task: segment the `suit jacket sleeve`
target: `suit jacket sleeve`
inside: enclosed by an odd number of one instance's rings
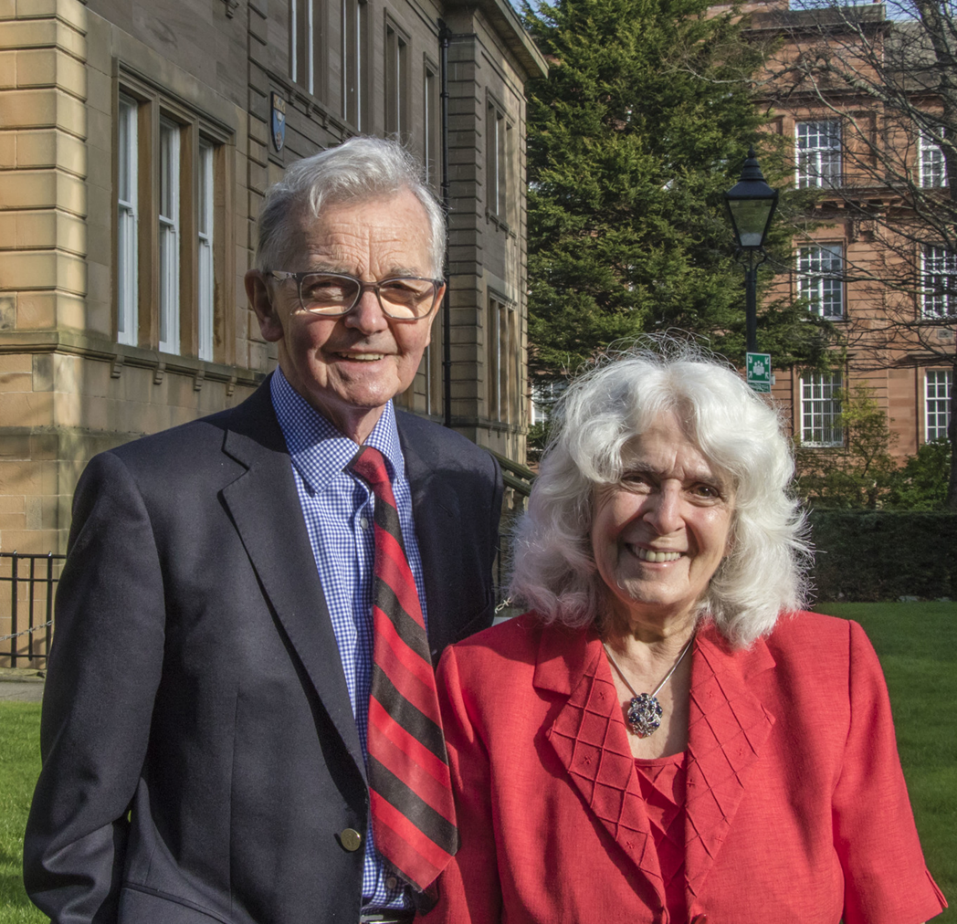
[[[128,814],[147,749],[153,704],[161,673],[165,620],[163,579],[147,510],[123,461],[108,453],[93,459],[77,486],[68,557],[60,580],[56,602],[56,627],[42,709],[41,744],[43,763],[25,834],[24,879],[32,900],[57,924],[115,920],[118,889],[123,871]]]
[[[888,694],[878,659],[861,626],[851,621],[849,689],[851,718],[844,763],[832,800],[835,844],[843,866],[845,883],[844,924],[871,924],[884,921],[899,924],[921,923],[940,913],[946,902],[924,866],[919,840],[898,755]]]
[[[456,795],[457,825],[464,835],[458,852],[439,880],[439,902],[423,920],[429,924],[495,924],[501,920],[502,902],[491,802],[490,760],[480,730],[472,721],[467,702],[468,695],[460,679],[455,647],[445,650],[437,674],[438,691],[449,756],[453,790]]]

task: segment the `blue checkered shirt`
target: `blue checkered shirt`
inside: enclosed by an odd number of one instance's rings
[[[335,426],[305,401],[290,385],[278,368],[271,379],[272,402],[288,448],[300,503],[337,643],[364,757],[367,761],[368,706],[373,656],[372,598],[374,559],[374,494],[365,482],[345,470],[358,449],[357,444],[339,432]],[[366,442],[384,453],[390,472],[406,550],[425,617],[425,601],[421,559],[415,536],[410,489],[406,474],[392,403],[388,403]],[[406,888],[384,867],[375,847],[370,823],[365,843],[363,890],[363,909],[412,908]]]

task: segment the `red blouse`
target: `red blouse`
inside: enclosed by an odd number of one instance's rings
[[[667,907],[672,921],[686,921],[685,835],[684,831],[685,815],[684,809],[686,789],[686,753],[681,752],[671,756],[653,759],[635,759],[639,785],[651,826],[651,830],[663,882]]]

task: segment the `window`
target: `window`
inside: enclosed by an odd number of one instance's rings
[[[439,92],[438,68],[426,59],[424,71],[424,98],[423,102],[424,124],[423,144],[426,182],[437,190],[441,180],[440,159],[441,111],[441,102]]]
[[[159,230],[159,349],[164,352],[178,354],[180,350],[179,338],[180,222],[180,126],[166,119],[160,121],[159,204],[158,214]]]
[[[841,392],[843,385],[841,373],[807,373],[801,380],[801,441],[810,446],[829,447],[843,445],[843,434],[840,422],[841,408]]]
[[[922,187],[943,187],[947,185],[946,168],[942,149],[924,135],[920,135],[918,145],[919,171],[919,182]]]
[[[130,97],[121,94],[119,99],[117,127],[117,341],[122,344],[135,345],[138,337],[137,322],[138,288],[137,253],[138,243],[137,185],[138,181],[138,133],[137,129],[138,103]]]
[[[197,202],[198,290],[197,312],[198,316],[198,357],[203,360],[213,361],[214,321],[214,200],[214,149],[212,144],[203,139],[199,146]]]
[[[840,186],[841,180],[841,125],[837,119],[796,123],[796,134],[797,183],[799,188]]]
[[[842,319],[844,315],[842,270],[843,254],[842,247],[839,243],[801,248],[798,255],[798,293],[807,298],[812,312],[829,319]]]
[[[315,96],[321,96],[320,50],[322,46],[322,8],[320,0],[290,0],[290,76],[292,81]]]
[[[506,218],[508,157],[510,144],[510,126],[501,107],[490,101],[487,111],[487,209],[489,213],[504,222]]]
[[[948,370],[927,371],[925,379],[925,437],[927,442],[947,439],[951,413],[952,372]]]
[[[222,306],[229,298],[225,266],[229,245],[224,147],[230,135],[223,123],[199,114],[138,76],[122,73],[115,128],[116,229],[115,276],[117,342],[217,362],[231,363],[232,321]]]
[[[921,296],[923,317],[928,318],[954,316],[957,303],[957,254],[941,246],[926,245],[922,254],[922,289]]]
[[[398,140],[403,141],[407,140],[410,124],[409,115],[409,46],[408,39],[402,35],[394,25],[386,23],[386,69],[384,82],[386,97],[386,133]]]
[[[520,372],[519,366],[518,336],[516,310],[502,300],[491,295],[489,299],[487,335],[488,369],[488,415],[491,420],[506,423],[518,423],[517,390]]]
[[[368,4],[362,0],[342,0],[342,39],[343,43],[342,56],[344,72],[343,87],[342,113],[345,119],[361,130],[367,124],[366,107],[367,89],[365,79],[368,66],[366,61],[368,38]]]

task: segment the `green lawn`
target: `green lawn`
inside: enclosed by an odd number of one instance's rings
[[[880,656],[890,689],[901,756],[928,866],[952,905],[933,924],[957,924],[957,717],[957,603],[823,604],[816,607],[822,612],[856,620],[864,626]],[[23,891],[21,876],[22,834],[32,790],[39,767],[38,741],[39,705],[0,702],[0,924],[42,924],[47,919],[31,906]]]
[[[27,900],[22,883],[22,860],[23,832],[36,778],[40,767],[39,744],[38,740],[40,709],[39,704],[10,702],[0,702],[0,924],[40,924],[49,920]]]

